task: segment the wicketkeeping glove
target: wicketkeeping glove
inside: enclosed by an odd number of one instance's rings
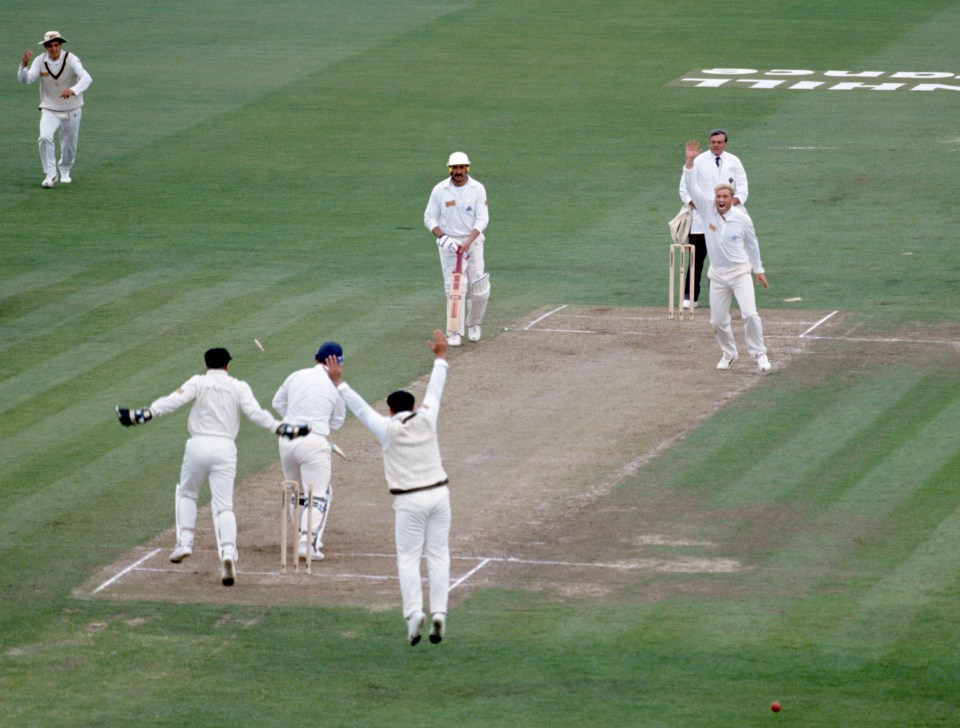
[[[144,424],[153,418],[153,414],[149,408],[144,408],[132,410],[118,406],[114,409],[122,426],[129,427]]]
[[[281,423],[281,425],[276,429],[275,434],[292,440],[296,438],[308,435],[311,431],[311,426],[308,424],[298,424],[294,425],[286,423]]]

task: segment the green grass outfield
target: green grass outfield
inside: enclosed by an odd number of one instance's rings
[[[195,373],[207,346],[226,345],[236,357],[231,371],[251,383],[263,402],[322,339],[337,338],[350,353],[352,384],[373,398],[425,372],[424,339],[442,315],[436,252],[421,222],[427,195],[454,149],[467,151],[491,198],[487,263],[493,283],[488,333],[539,307],[562,303],[632,306],[663,305],[667,220],[675,214],[684,141],[723,125],[750,175],[750,200],[772,289],[759,294],[760,309],[844,310],[862,334],[878,337],[957,320],[960,258],[956,245],[957,92],[702,89],[670,85],[693,69],[727,68],[960,72],[956,44],[960,3],[953,0],[740,3],[540,0],[423,2],[286,0],[274,3],[90,0],[49,11],[39,4],[0,7],[0,42],[8,73],[0,89],[0,463],[0,724],[12,726],[466,725],[483,726],[892,725],[955,725],[960,711],[960,543],[957,346],[918,347],[884,366],[863,366],[855,351],[839,346],[765,381],[618,488],[615,498],[687,498],[698,505],[688,520],[730,544],[757,533],[733,519],[720,528],[710,514],[769,509],[777,514],[742,583],[725,596],[648,599],[642,582],[608,605],[491,589],[458,606],[449,639],[436,649],[406,648],[398,614],[345,609],[215,607],[77,600],[70,593],[94,572],[172,523],[172,494],[183,446],[182,417],[133,440],[115,423],[114,404],[145,405]],[[92,74],[73,185],[43,191],[37,152],[37,89],[16,84],[13,63],[51,27],[61,31]],[[239,440],[242,478],[275,461],[275,442],[245,424]],[[571,383],[571,397],[590,398],[587,381]]]

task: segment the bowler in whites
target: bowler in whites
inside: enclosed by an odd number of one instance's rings
[[[738,358],[738,351],[731,325],[730,306],[735,296],[744,322],[744,335],[749,355],[755,360],[760,373],[770,372],[771,367],[764,342],[761,322],[757,309],[753,278],[765,288],[769,286],[761,260],[759,244],[752,219],[743,206],[733,202],[736,191],[731,183],[722,180],[711,189],[702,189],[694,172],[694,162],[701,152],[699,141],[690,141],[686,143],[683,182],[704,221],[706,243],[710,264],[708,271],[711,324],[723,355],[715,368],[727,371]]]

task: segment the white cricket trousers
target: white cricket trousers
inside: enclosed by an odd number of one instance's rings
[[[237,454],[236,443],[231,439],[222,437],[194,436],[187,441],[176,493],[176,525],[178,546],[193,546],[197,514],[197,500],[199,488],[209,480],[211,495],[211,509],[220,560],[227,558],[237,559],[237,525],[233,507],[233,495],[236,472]]]
[[[304,495],[309,485],[312,489],[315,504],[318,499],[324,502],[322,510],[311,505],[314,512],[309,520],[313,527],[312,541],[319,550],[332,499],[331,477],[332,471],[330,446],[326,436],[313,432],[307,436],[294,439],[280,438],[279,451],[284,478],[301,483]],[[297,524],[302,537],[306,537],[308,521],[307,508],[301,512],[301,523]]]
[[[44,173],[48,175],[57,174],[58,166],[55,157],[55,145],[54,136],[59,128],[61,153],[59,164],[59,171],[68,173],[72,170],[75,160],[82,113],[82,107],[68,112],[60,112],[42,109],[39,129],[40,133],[38,141],[40,157]]]
[[[749,263],[721,268],[711,265],[708,271],[708,277],[711,282],[709,292],[711,324],[714,330],[716,339],[724,355],[731,359],[738,353],[731,324],[730,309],[733,297],[736,298],[744,323],[744,338],[749,355],[753,358],[766,353],[763,337],[761,321],[757,311],[752,271]]]
[[[412,493],[394,495],[395,527],[398,572],[403,606],[404,619],[423,609],[423,593],[421,575],[421,558],[426,552],[429,583],[430,613],[447,613],[450,573],[449,535],[451,523],[451,508],[448,486],[441,486]]]

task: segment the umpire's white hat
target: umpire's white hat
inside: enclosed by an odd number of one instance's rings
[[[458,165],[470,166],[470,161],[467,155],[462,152],[454,152],[449,157],[447,164],[448,167]]]
[[[45,33],[44,38],[38,45],[44,46],[48,43],[55,41],[66,44],[67,40],[61,36],[59,32],[54,30],[52,30]]]

